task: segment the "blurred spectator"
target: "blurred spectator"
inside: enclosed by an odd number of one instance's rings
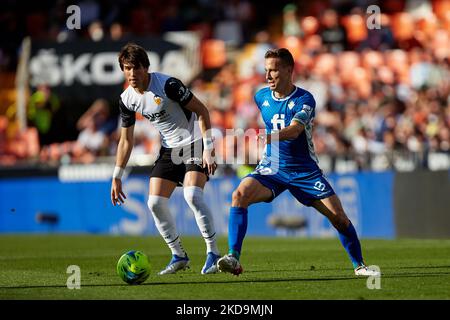
[[[104,156],[108,155],[109,140],[108,136],[104,132],[100,130],[100,123],[94,118],[92,118],[87,121],[87,125],[80,133],[72,149],[73,159],[71,159],[75,162],[90,163],[95,161],[96,157],[100,156]]]
[[[78,130],[81,131],[89,127],[93,122],[98,129],[98,130],[108,135],[112,134],[114,130],[116,130],[118,122],[118,118],[111,115],[110,111],[110,107],[108,101],[104,99],[97,99],[85,113],[78,120],[76,125]]]
[[[76,162],[89,163],[95,161],[95,158],[99,156],[106,156],[110,154],[110,140],[112,135],[117,128],[118,122],[117,117],[111,117],[109,103],[104,99],[97,99],[85,113],[80,118],[77,122],[77,128],[80,132],[76,141],[70,149],[72,156],[72,161]]]
[[[99,41],[103,39],[104,37],[104,32],[102,24],[100,21],[94,21],[89,25],[88,30],[90,39],[94,41]]]
[[[383,51],[395,48],[396,45],[394,36],[391,27],[391,22],[389,16],[381,12],[380,17],[380,28],[367,29],[367,35],[359,44],[357,48],[358,50],[362,50],[368,48],[375,50]],[[366,23],[364,20],[364,29]]]
[[[321,16],[321,27],[319,32],[326,51],[328,52],[335,53],[340,52],[346,49],[347,43],[347,36],[346,31],[343,26],[339,23],[339,19],[338,15],[335,10],[331,9],[327,9]]]
[[[307,16],[301,19],[301,29],[303,33],[303,37],[306,39],[311,36],[316,35],[319,29],[319,22],[317,18],[313,16]]]
[[[42,83],[31,96],[29,100],[28,109],[28,115],[29,125],[36,127],[39,134],[39,140],[41,145],[46,145],[56,140],[54,134],[51,130],[52,126],[56,126],[54,121],[56,112],[60,109],[60,100],[57,95],[52,92],[50,86]]]
[[[286,37],[293,36],[298,37],[302,37],[303,33],[299,22],[297,18],[297,6],[293,4],[287,4],[283,9],[283,35]]]
[[[123,25],[117,22],[114,23],[110,25],[110,39],[114,41],[116,41],[123,40],[125,37],[125,33]]]
[[[368,35],[368,29],[366,23],[366,19],[365,15],[361,9],[358,8],[354,10],[353,9],[351,14],[342,18],[343,24],[347,38],[347,42],[348,46],[347,49],[351,50],[355,50],[359,48],[361,43],[367,39]]]
[[[0,165],[6,166],[15,165],[19,161],[36,161],[40,149],[38,133],[36,128],[28,128],[23,131],[16,130],[8,130],[10,120],[5,116],[0,116]]]

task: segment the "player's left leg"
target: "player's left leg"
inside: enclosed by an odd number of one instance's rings
[[[206,243],[206,250],[207,256],[206,261],[201,271],[202,274],[209,274],[218,272],[216,262],[221,257],[217,246],[216,235],[212,214],[208,206],[206,205],[203,194],[203,189],[207,180],[206,176],[203,172],[195,171],[188,171],[185,176],[183,185],[184,187],[184,198],[193,212],[199,229]]]
[[[312,201],[311,205],[321,213],[326,216],[338,232],[340,240],[348,254],[352,262],[356,275],[374,276],[379,275],[376,271],[368,269],[365,265],[363,260],[361,246],[355,228],[345,213],[339,198],[336,194],[334,194],[326,198]]]

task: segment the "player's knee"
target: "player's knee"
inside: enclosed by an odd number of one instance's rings
[[[246,207],[250,202],[250,194],[244,189],[238,189],[234,191],[232,195],[232,204],[233,206]]]
[[[162,212],[164,212],[164,208],[167,204],[167,200],[169,199],[163,197],[150,195],[148,200],[147,203],[148,207],[152,214],[157,216],[159,214]]]
[[[203,194],[203,190],[199,187],[185,187],[183,192],[184,194],[184,198],[185,200],[191,208],[196,208],[202,205],[204,201]]]
[[[333,218],[334,221],[332,221],[334,226],[339,230],[344,230],[349,226],[350,222],[344,211],[342,211],[336,213]]]

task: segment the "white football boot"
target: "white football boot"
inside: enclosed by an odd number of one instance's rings
[[[230,254],[226,255],[218,260],[217,265],[220,272],[225,272],[230,273],[237,276],[243,272],[243,269],[238,259],[235,259],[237,258]]]
[[[173,255],[171,260],[167,266],[166,267],[166,268],[159,272],[158,275],[174,274],[178,271],[183,270],[185,270],[189,268],[190,261],[187,255],[187,253],[185,257],[180,257],[176,255]]]
[[[354,270],[356,276],[373,276],[378,277],[381,275],[379,271],[371,269],[364,265],[362,265],[358,267]]]

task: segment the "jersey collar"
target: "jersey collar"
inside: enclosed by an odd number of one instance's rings
[[[298,88],[296,85],[295,88],[290,95],[287,96],[283,98],[276,98],[274,95],[274,91],[271,91],[271,95],[274,100],[277,101],[284,101],[290,98],[295,94],[298,89]]]

